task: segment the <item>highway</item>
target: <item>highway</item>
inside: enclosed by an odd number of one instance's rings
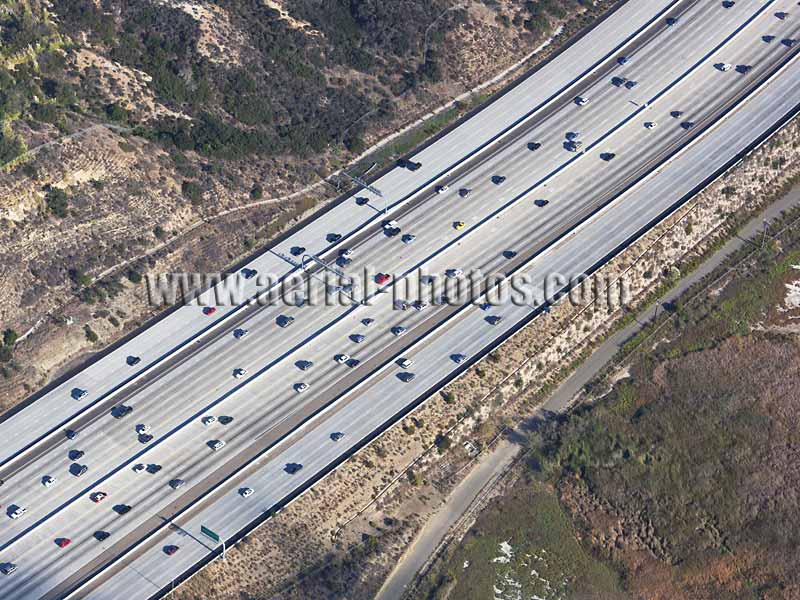
[[[91,597],[114,597],[115,586],[138,590],[146,598],[209,550],[198,536],[198,518],[219,525],[228,536],[286,497],[459,367],[450,357],[454,352],[474,357],[528,317],[543,298],[541,283],[548,272],[577,273],[587,270],[653,220],[800,101],[796,50],[779,42],[800,35],[800,19],[776,19],[777,10],[791,12],[792,2],[739,2],[729,10],[714,2],[681,3],[675,26],[658,19],[629,47],[617,51],[503,139],[466,160],[444,179],[450,191],[438,195],[430,184],[392,212],[403,232],[417,236],[411,244],[383,234],[375,208],[351,203],[346,208],[372,223],[321,257],[332,260],[340,247],[353,248],[354,257],[346,272],[412,274],[419,268],[439,275],[452,268],[506,273],[519,269],[531,275],[530,302],[517,307],[507,302],[486,312],[475,306],[428,306],[420,310],[394,311],[392,293],[380,294],[372,284],[367,305],[246,306],[169,368],[81,416],[80,435],[75,441],[51,434],[36,452],[26,451],[21,435],[14,438],[0,503],[28,508],[23,518],[5,521],[0,532],[0,561],[18,564],[17,572],[0,577],[0,593],[7,597],[61,597],[75,583],[118,555],[137,565],[103,571]],[[400,382],[394,359],[401,355],[413,358],[414,381]],[[89,472],[78,478],[69,473],[69,450],[81,450]],[[566,131],[579,131],[583,153],[570,153],[563,147]],[[286,273],[294,267],[285,259],[291,238],[270,253]],[[117,421],[107,411],[123,398],[134,413]],[[154,439],[142,445],[133,429],[138,424],[151,425]],[[231,474],[232,478],[184,515],[184,508]],[[632,91],[610,84],[613,75],[638,81]],[[353,367],[337,363],[332,357],[343,352],[362,361]],[[715,68],[718,63],[753,66],[747,74]],[[132,471],[137,463],[164,466],[158,473]],[[162,547],[170,542],[182,547],[167,563]],[[100,489],[110,495],[101,504],[92,503],[87,495]],[[200,422],[208,414],[233,418],[228,424]],[[282,467],[295,461],[304,464],[302,472],[289,476]],[[426,287],[414,286],[399,297],[414,301]],[[45,397],[0,425],[11,426]],[[128,557],[124,553],[146,534],[153,534]],[[247,499],[236,493],[245,484],[257,491]],[[322,286],[312,286],[312,299],[328,297]],[[215,453],[206,442],[222,439],[227,445]],[[281,315],[296,317],[287,328],[275,323]],[[178,491],[167,485],[177,477],[188,483]],[[124,516],[113,512],[121,503],[134,507]],[[244,326],[250,334],[238,340],[231,331]],[[93,539],[98,530],[112,533],[103,543]],[[58,480],[48,489],[40,483],[46,474]],[[164,524],[172,519],[184,529],[170,532]],[[54,544],[62,536],[73,540],[67,549]],[[333,430],[347,433],[338,443],[329,439]],[[628,14],[620,12],[602,24],[607,27]],[[583,107],[572,101],[576,94],[591,100]],[[489,315],[504,317],[497,326],[485,322]],[[247,377],[234,379],[235,368],[247,368]],[[405,336],[394,336],[391,327],[405,326]],[[299,370],[297,361],[313,361],[311,369]],[[651,16],[668,3],[652,2]],[[366,336],[361,344],[349,339],[354,333]],[[463,199],[456,190],[465,187],[473,191]],[[606,162],[599,155],[611,151],[616,157]],[[533,199],[548,199],[546,207],[535,206]],[[491,181],[496,174],[507,178],[500,185]],[[203,317],[197,305],[185,309]],[[657,166],[660,172],[639,182]],[[746,95],[747,101],[726,112]]]

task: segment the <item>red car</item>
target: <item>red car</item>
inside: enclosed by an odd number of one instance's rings
[[[90,498],[93,502],[98,503],[107,497],[107,493],[101,491],[93,493],[90,497]]]
[[[387,274],[383,273],[378,273],[375,278],[375,282],[380,285],[385,283],[389,281],[391,277]]]
[[[71,539],[67,538],[57,538],[56,543],[60,548],[64,548],[68,546],[71,542]]]
[[[164,553],[170,556],[176,553],[179,549],[179,547],[175,545],[168,545],[164,547]]]
[[[217,309],[215,308],[217,307],[204,307],[203,310],[203,314],[206,315],[211,315],[215,313]]]

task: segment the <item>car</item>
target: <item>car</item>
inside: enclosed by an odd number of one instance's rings
[[[154,439],[154,436],[151,434],[140,434],[138,437],[138,441],[143,444],[144,444],[148,443]]]
[[[404,234],[401,239],[403,243],[408,244],[412,243],[416,238],[416,236],[412,234]]]
[[[677,110],[675,110],[670,112],[670,116],[677,119],[678,118],[679,118],[684,115],[683,111]]]
[[[285,315],[279,315],[276,319],[277,326],[284,328],[290,325],[294,322],[295,318],[291,316]]]
[[[731,8],[735,5],[735,1],[733,0],[723,0],[722,2],[722,6],[727,9]]]
[[[0,565],[0,571],[5,575],[9,575],[16,571],[18,567],[13,563],[4,563]]]
[[[372,318],[363,318],[365,319],[361,319],[361,323],[365,326],[369,326],[373,324],[375,320]]]
[[[94,538],[98,541],[103,541],[110,537],[110,533],[109,532],[100,530],[101,531],[96,531],[93,535]]]
[[[117,514],[122,515],[126,514],[132,510],[132,506],[125,504],[118,504],[113,507],[113,509]]]
[[[230,416],[222,415],[218,418],[219,422],[219,423],[223,425],[227,425],[233,422],[234,418]]]
[[[369,198],[365,197],[356,197],[355,199],[355,203],[360,206],[363,206],[369,204]]]
[[[459,196],[463,198],[468,196],[471,194],[472,190],[471,188],[460,188],[458,192]]]
[[[179,546],[175,545],[166,545],[163,550],[166,555],[171,556],[175,554],[179,549]]]
[[[502,322],[502,316],[495,315],[491,315],[485,318],[486,322],[492,325],[497,325]]]
[[[405,168],[411,171],[415,171],[422,166],[420,162],[416,162],[401,158],[397,160],[397,166],[401,168]]]
[[[399,337],[403,335],[407,332],[406,328],[402,326],[395,326],[391,328],[391,332],[396,336]]]
[[[410,307],[410,303],[405,300],[399,299],[398,299],[394,301],[393,306],[394,310],[400,310],[404,311],[409,309]]]
[[[564,147],[567,151],[572,152],[577,152],[583,145],[582,141],[576,140],[568,140],[564,142]]]
[[[214,451],[217,451],[224,447],[226,443],[222,440],[212,440],[208,442],[208,446]]]
[[[427,303],[421,300],[417,300],[413,302],[412,302],[411,306],[416,310],[419,311],[427,307]]]
[[[397,363],[401,368],[406,369],[410,368],[414,363],[415,362],[411,359],[407,358],[402,358],[398,359]]]
[[[507,259],[511,259],[517,256],[517,252],[513,250],[506,250],[502,253],[503,257]]]
[[[644,127],[647,129],[655,129],[658,125],[656,121],[649,121],[644,123]]]
[[[132,468],[133,471],[137,473],[145,470],[145,465],[141,463],[136,463]]]
[[[665,19],[667,26],[673,26],[678,23],[678,18],[676,17],[669,17]]]
[[[237,368],[233,370],[233,377],[237,379],[244,377],[247,373],[247,370],[244,368]]]
[[[681,123],[681,127],[686,130],[692,129],[695,125],[695,123],[690,121],[685,121]]]
[[[336,362],[340,364],[345,364],[349,359],[350,361],[350,356],[346,354],[339,354],[334,357],[334,358]]]
[[[299,463],[287,463],[284,469],[287,473],[292,474],[294,474],[300,471],[303,467],[303,465]]]
[[[499,175],[493,175],[491,179],[492,183],[496,185],[499,185],[505,182],[506,178],[505,176]]]
[[[147,472],[151,474],[155,474],[159,472],[163,469],[162,465],[151,463],[152,464],[148,464],[146,468]]]
[[[736,66],[736,71],[741,74],[745,74],[749,73],[752,69],[753,68],[751,65],[741,64]]]
[[[294,385],[294,390],[299,393],[301,393],[305,391],[309,388],[308,384],[304,382],[300,382]]]
[[[772,35],[765,35],[760,39],[766,43],[770,43],[776,39],[776,36]]]
[[[796,39],[790,38],[786,38],[781,41],[781,44],[790,48],[794,47],[798,42],[798,40]]]
[[[492,304],[487,302],[479,305],[479,308],[484,311],[490,310],[492,308]]]
[[[407,383],[413,381],[415,378],[415,374],[411,372],[402,372],[397,374],[398,379],[402,381]]]
[[[445,276],[452,279],[456,278],[463,274],[463,270],[459,268],[452,268],[454,269],[449,269],[445,272]]]
[[[169,482],[169,485],[173,490],[177,490],[184,486],[186,482],[184,480],[180,479],[174,479]]]
[[[75,430],[70,429],[66,429],[68,430],[65,430],[65,437],[70,440],[73,440],[78,438],[79,434],[79,432]]]
[[[55,541],[56,545],[61,548],[64,548],[70,545],[72,539],[68,538],[57,538]]]
[[[774,13],[774,16],[780,20],[784,20],[788,17],[788,13],[783,11],[779,11],[779,12]]]
[[[361,343],[365,341],[365,336],[361,334],[353,334],[349,336],[351,340],[355,343]]]
[[[139,356],[135,356],[131,355],[126,358],[126,363],[130,366],[134,366],[140,363],[141,362],[141,358]]]
[[[446,185],[439,185],[435,187],[437,195],[438,194],[442,194],[446,193],[449,189],[450,188]]]
[[[360,360],[355,358],[352,358],[346,363],[348,367],[353,368],[355,368],[361,362]]]
[[[600,154],[600,158],[605,161],[608,162],[614,159],[616,155],[617,154],[613,153],[605,152],[607,153],[602,153]]]
[[[145,434],[150,432],[151,431],[151,427],[150,425],[142,424],[138,424],[135,429],[137,433],[141,434]]]
[[[730,71],[733,67],[731,64],[727,63],[717,63],[713,66],[720,71],[725,72]]]
[[[341,432],[335,432],[331,433],[330,437],[332,441],[336,442],[344,438],[345,434]]]
[[[295,246],[290,249],[290,254],[294,256],[299,256],[305,253],[306,252],[306,248],[301,246]]]
[[[99,491],[92,493],[90,496],[90,500],[95,503],[99,503],[100,502],[107,497],[107,493],[100,491]]]
[[[584,106],[588,104],[589,100],[590,99],[580,96],[576,96],[574,99],[574,103],[579,106]]]
[[[436,279],[436,277],[432,275],[421,275],[420,278],[420,283],[431,286],[435,283]]]
[[[88,391],[84,389],[78,388],[74,388],[71,392],[71,397],[75,400],[80,400],[85,399],[88,395]]]
[[[78,460],[84,456],[86,452],[79,450],[75,449],[71,449],[73,450],[68,451],[68,456],[69,460],[74,461]]]
[[[315,364],[311,361],[305,360],[299,360],[294,364],[301,370],[306,371],[310,369]]]
[[[528,150],[533,151],[535,151],[541,148],[542,144],[539,142],[529,142],[527,145]]]
[[[245,267],[245,268],[241,269],[240,273],[244,278],[249,280],[257,275],[258,271],[255,269]]]
[[[239,495],[240,493],[241,497],[246,498],[250,496],[254,493],[253,489],[248,487],[244,487],[239,490]]]
[[[617,87],[622,87],[627,81],[627,79],[623,77],[617,76],[615,76],[611,78],[611,84]]]
[[[241,339],[247,336],[249,332],[247,329],[242,328],[238,328],[234,330],[233,334],[236,339]]]
[[[459,364],[463,363],[467,358],[467,356],[463,354],[459,353],[455,353],[457,354],[452,354],[450,358],[456,363]]]
[[[339,256],[346,258],[350,258],[354,255],[354,251],[350,248],[339,249]]]
[[[112,409],[112,416],[117,419],[121,419],[130,414],[133,410],[132,406],[124,405],[120,404]]]
[[[635,88],[638,84],[638,82],[633,80],[629,80],[625,82],[624,87],[629,90],[631,90]]]
[[[212,424],[216,422],[217,420],[215,416],[211,415],[208,415],[204,417],[203,416],[202,421],[203,425],[207,426]]]
[[[569,141],[577,140],[581,135],[581,132],[577,131],[567,131],[565,135],[565,139]]]
[[[329,233],[326,237],[326,241],[329,243],[335,243],[341,240],[343,236],[341,235],[343,234],[333,233]]]
[[[88,470],[88,465],[82,465],[78,463],[72,463],[70,466],[70,471],[74,476],[79,477],[85,474]]]
[[[627,57],[625,56],[621,56],[617,58],[617,63],[620,65],[625,65],[629,63],[630,61],[631,60]]]
[[[391,278],[392,277],[388,274],[384,273],[379,273],[375,276],[375,280],[374,278],[376,284],[381,285],[387,283]]]
[[[54,484],[56,480],[51,476],[47,475],[42,478],[42,485],[45,487],[49,487]]]
[[[7,513],[10,518],[14,519],[18,519],[26,513],[27,508],[14,505],[10,505]]]
[[[453,228],[456,230],[461,230],[465,227],[465,223],[462,221],[455,221],[453,224]]]
[[[397,221],[395,220],[387,220],[382,223],[382,226],[384,230],[390,230],[399,229],[399,225]]]
[[[204,307],[202,310],[203,314],[208,316],[213,314],[217,312],[217,308],[215,307]]]
[[[538,199],[534,200],[534,205],[538,207],[543,207],[549,204],[549,200],[543,199]]]

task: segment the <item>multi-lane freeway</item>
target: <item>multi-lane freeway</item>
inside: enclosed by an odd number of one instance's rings
[[[212,315],[197,302],[181,308],[0,423],[1,451],[0,567],[14,571],[0,577],[0,595],[10,598],[149,597],[162,591],[217,547],[199,531],[202,523],[229,538],[309,485],[362,443],[540,311],[546,300],[545,279],[554,272],[569,275],[591,271],[673,209],[800,106],[800,41],[800,7],[791,0],[649,1],[627,3],[560,55],[477,114],[410,158],[419,169],[395,168],[372,183],[384,197],[362,190],[279,242],[247,266],[259,275],[243,281],[246,298],[253,298],[267,273],[309,281],[302,306],[253,302],[217,306]],[[436,303],[454,270],[526,275],[523,302]],[[319,280],[326,273],[313,262],[305,274],[298,261],[311,254],[357,280],[352,294],[365,302],[338,301]],[[401,232],[389,236],[383,222],[395,220]],[[121,419],[111,414],[122,405],[134,409]],[[397,301],[424,303],[403,310]],[[387,282],[376,283],[378,273],[391,274]],[[200,300],[212,303],[213,289]],[[351,249],[347,265],[339,256]]]

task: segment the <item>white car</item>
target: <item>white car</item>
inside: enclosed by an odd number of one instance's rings
[[[400,336],[404,335],[407,331],[406,327],[400,326],[396,326],[391,329],[391,331],[394,335],[399,337]]]
[[[9,514],[10,518],[15,519],[16,519],[24,515],[27,509],[24,507],[16,507],[14,511],[10,513]]]
[[[383,224],[383,228],[386,230],[394,230],[399,228],[399,223],[395,220],[391,220]]]
[[[720,71],[725,72],[732,70],[732,65],[728,63],[717,63],[719,64],[715,65]]]
[[[301,383],[298,383],[294,386],[296,391],[299,393],[301,393],[305,391],[309,388],[308,384],[304,382],[299,382]]]
[[[406,369],[410,368],[414,363],[415,362],[411,359],[407,358],[400,358],[397,362],[397,363],[401,368]]]
[[[442,194],[446,193],[449,189],[450,188],[446,185],[440,185],[436,187],[436,190],[437,194]]]
[[[644,123],[644,127],[648,129],[654,129],[658,126],[657,122],[653,121],[649,121]]]
[[[253,489],[248,487],[244,487],[240,492],[240,495],[244,498],[246,498],[250,496],[254,493]]]
[[[222,440],[212,440],[209,444],[212,450],[216,451],[224,447],[226,443]]]
[[[151,426],[144,424],[138,424],[135,429],[137,433],[142,435],[145,434],[149,433],[151,430]]]
[[[212,415],[210,415],[203,417],[202,424],[207,426],[212,424],[216,422],[217,421],[216,417]]]
[[[247,370],[243,368],[238,368],[233,371],[233,376],[237,379],[244,377],[247,374]]]
[[[346,259],[350,258],[354,255],[354,251],[352,249],[348,248],[344,249],[340,252],[340,256]]]
[[[43,486],[45,487],[49,487],[54,484],[56,480],[52,476],[46,475],[48,476],[43,477],[42,482]]]
[[[349,359],[350,361],[350,356],[346,354],[339,354],[335,356],[335,358],[336,362],[340,364],[345,364]]]
[[[451,279],[456,278],[463,274],[463,270],[458,268],[453,268],[455,269],[450,269],[445,272],[446,277],[451,278]]]
[[[583,106],[589,103],[589,99],[581,96],[577,96],[574,100],[575,104],[579,106]]]

